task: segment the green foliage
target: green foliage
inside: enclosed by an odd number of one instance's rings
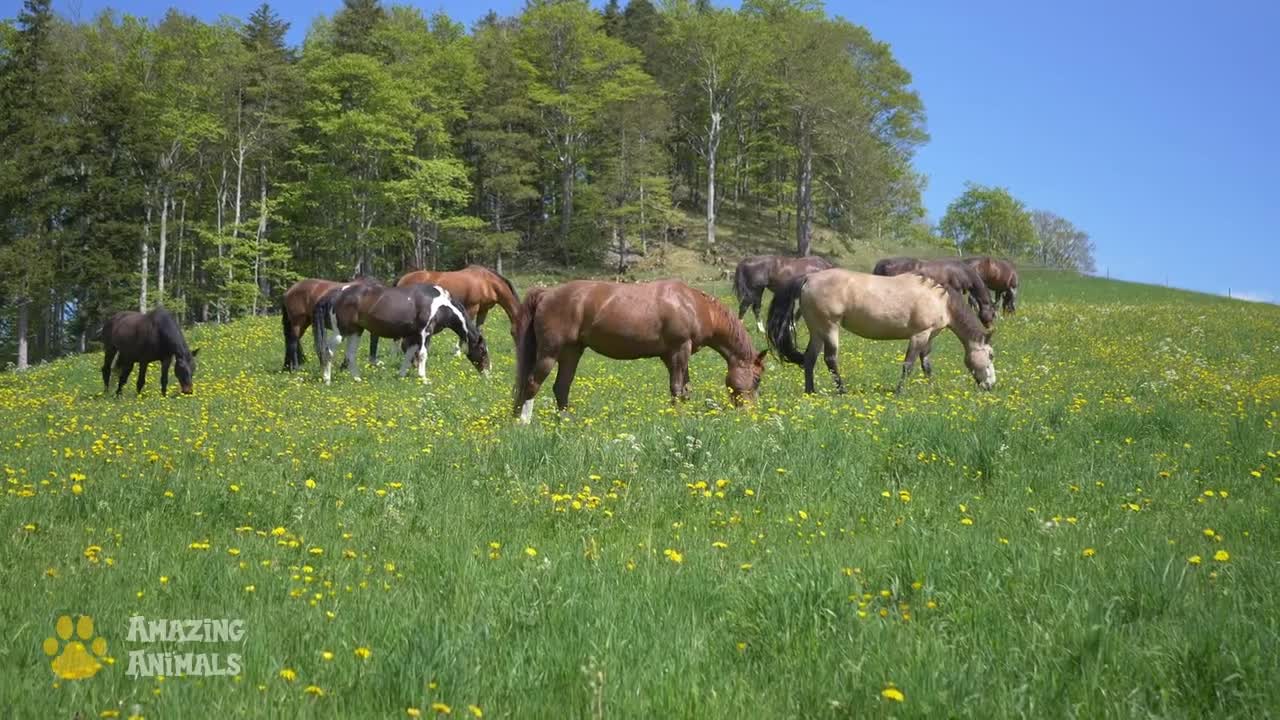
[[[1051,212],[1043,210],[1032,211],[1032,221],[1036,231],[1036,246],[1034,256],[1043,266],[1089,273],[1096,271],[1096,264],[1093,256],[1094,246],[1088,234],[1077,228],[1069,221]]]
[[[949,205],[939,225],[941,234],[952,242],[957,249],[967,254],[992,253],[1009,256],[1028,256],[1037,246],[1036,233],[1030,214],[1023,203],[1015,198],[1004,188],[984,186],[968,183],[964,193]]]

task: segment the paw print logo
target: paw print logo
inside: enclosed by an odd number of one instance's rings
[[[93,619],[87,615],[80,615],[74,625],[70,616],[64,615],[58,618],[55,628],[57,637],[47,637],[42,645],[44,653],[52,658],[51,665],[52,670],[57,677],[68,680],[79,680],[93,677],[104,666],[98,659],[106,657],[107,647],[106,640],[99,636],[95,636]],[[88,649],[84,643],[89,643]]]

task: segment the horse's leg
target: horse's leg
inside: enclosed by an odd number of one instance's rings
[[[406,346],[401,345],[402,355],[402,360],[399,373],[399,377],[404,378],[407,374],[409,365],[412,359],[415,358],[418,351],[417,344]]]
[[[146,373],[148,365],[147,361],[140,361],[138,364],[139,369],[136,384],[136,392],[138,396],[140,396],[145,385]]]
[[[520,408],[520,424],[529,424],[532,418],[533,400],[535,396],[556,362],[556,357],[540,348],[529,376],[516,401],[516,406]]]
[[[361,380],[359,370],[357,357],[362,330],[357,330],[346,337],[347,343],[345,358],[348,369],[351,375],[354,380]]]
[[[425,327],[421,332],[417,355],[418,365],[418,375],[425,384],[427,381],[426,371],[427,359],[432,336]]]
[[[918,356],[920,355],[923,348],[923,344],[920,334],[912,337],[909,343],[903,365],[902,374],[899,382],[895,390],[895,394],[900,394],[906,379],[913,370]]]
[[[578,364],[583,353],[583,349],[576,347],[566,347],[561,350],[558,360],[558,367],[553,388],[558,410],[564,411],[568,406],[570,388],[575,376]]]
[[[109,394],[110,379],[114,361],[117,356],[117,350],[111,345],[104,346],[104,362],[101,370],[104,386],[103,395]]]
[[[377,354],[379,337],[377,335],[371,334],[370,341],[370,363],[375,366],[378,365],[378,361]]]
[[[838,367],[838,356],[839,330],[836,326],[828,335],[824,340],[824,344],[823,353],[826,366],[833,377],[836,387],[837,394],[846,394],[846,388],[840,375]]]
[[[763,287],[755,292],[752,303],[752,310],[756,319],[756,325],[759,332],[763,334],[766,330],[761,315],[761,309],[763,293]]]
[[[804,355],[803,364],[805,379],[805,392],[811,394],[815,392],[815,386],[814,371],[819,353],[823,351],[823,342],[820,334],[811,325],[810,332],[811,334],[809,343]]]
[[[296,339],[294,347],[295,368],[300,368],[305,361],[305,357],[303,351],[302,337],[311,323],[305,321],[295,325],[293,329],[293,334]]]
[[[118,374],[118,383],[116,392],[116,396],[120,397],[122,393],[122,389],[128,378],[132,370],[133,364],[132,362],[126,362],[122,361],[120,364]]]
[[[170,366],[174,356],[166,356],[161,359],[161,385],[162,397],[167,396],[167,388],[169,376]]]
[[[936,336],[938,332],[933,332],[924,343],[920,359],[921,367],[926,378],[931,384],[932,380],[932,363],[931,359],[932,345],[933,340]]]

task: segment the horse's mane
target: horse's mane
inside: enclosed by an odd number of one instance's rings
[[[186,343],[176,318],[165,308],[161,306],[157,306],[148,313],[152,318],[159,336],[181,350],[183,354],[189,355],[190,351]]]
[[[954,290],[946,288],[949,314],[951,319],[950,326],[954,332],[966,339],[973,341],[985,341],[987,332],[980,319],[965,300],[963,294]]]
[[[512,282],[507,278],[501,274],[485,266],[476,264],[468,265],[468,267],[482,270],[497,277],[507,286],[515,300],[518,304],[521,301],[518,293]]]
[[[727,327],[732,335],[732,341],[741,348],[746,348],[749,352],[747,357],[752,357],[755,352],[755,347],[742,322],[727,309],[718,299],[703,291],[698,290],[711,307],[718,322]]]

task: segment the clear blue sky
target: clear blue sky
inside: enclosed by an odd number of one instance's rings
[[[925,202],[935,221],[968,181],[1007,187],[1031,207],[1053,210],[1093,235],[1100,271],[1120,278],[1280,301],[1280,45],[1280,1],[1254,0],[1209,3],[1186,0],[1080,0],[1071,3],[977,0],[837,0],[827,4],[828,12],[858,22],[892,46],[900,62],[911,71],[926,107],[932,140],[919,154],[917,166],[931,178]],[[105,6],[156,19],[172,4],[211,20],[220,12],[246,17],[258,0],[225,0],[219,4],[157,0],[55,0],[54,8],[63,15],[87,20]],[[518,13],[524,0],[413,2],[428,11],[440,9],[469,25],[491,7],[504,15]],[[272,5],[293,24],[290,39],[299,43],[314,17],[340,7],[340,0],[279,0]],[[0,0],[0,16],[15,16],[19,0]]]

